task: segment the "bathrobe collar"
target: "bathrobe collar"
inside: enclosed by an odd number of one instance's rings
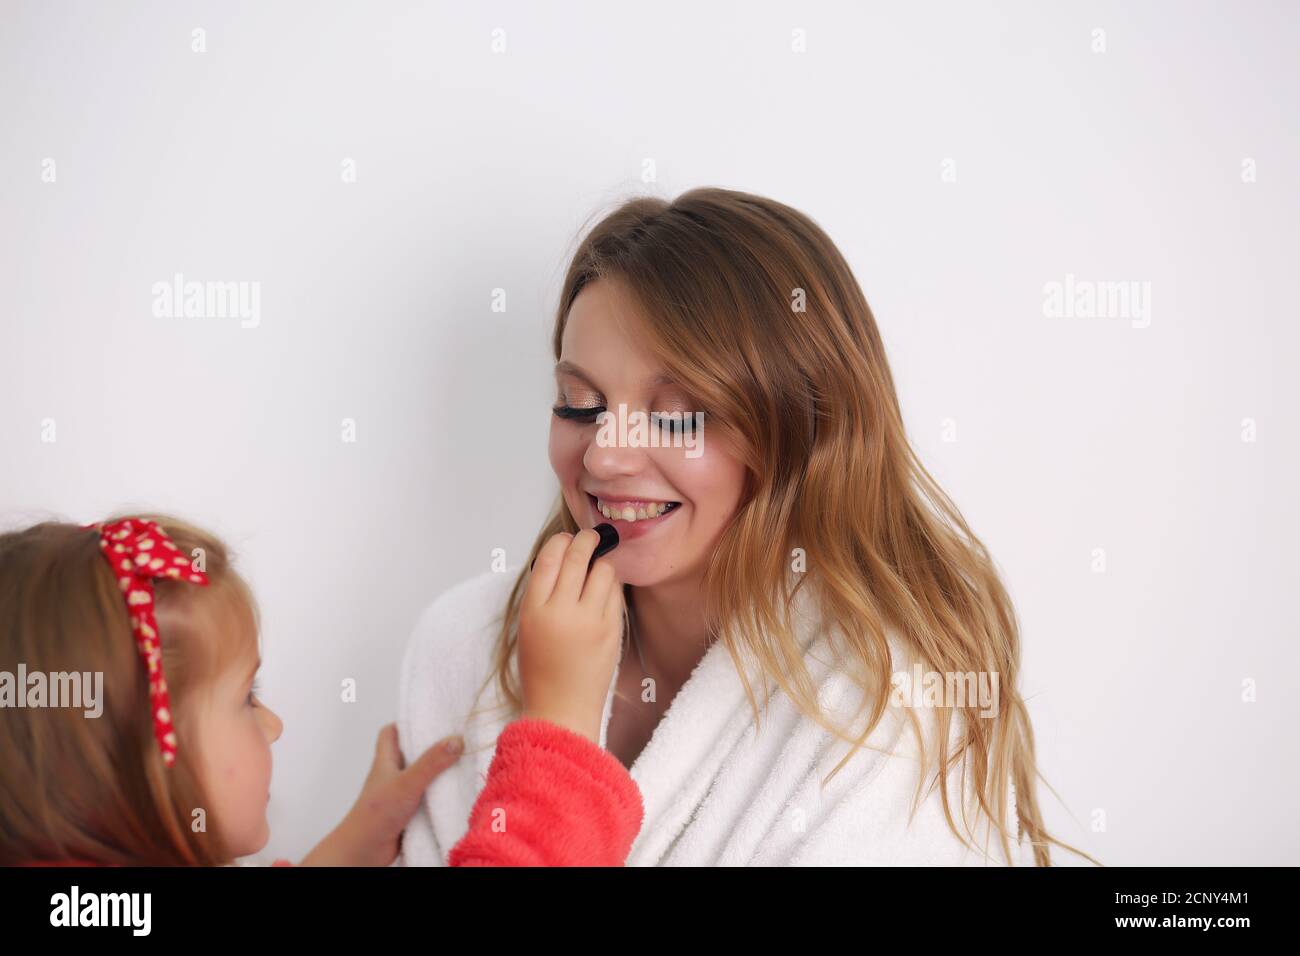
[[[668,853],[706,794],[728,755],[747,734],[757,733],[751,707],[735,662],[722,641],[714,640],[660,719],[650,739],[628,770],[641,789],[645,810],[644,823],[626,865],[654,865]],[[796,592],[791,613],[791,623],[798,646],[806,652],[821,637],[813,583],[809,578]],[[765,703],[770,682],[752,657],[746,661],[752,690],[760,707]],[[620,668],[616,667],[607,695],[598,743],[604,748]]]

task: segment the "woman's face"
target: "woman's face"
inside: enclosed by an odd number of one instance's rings
[[[563,335],[561,359],[556,368],[557,405],[577,409],[608,409],[610,420],[553,415],[548,454],[570,512],[581,529],[607,521],[618,529],[621,543],[610,556],[621,581],[636,586],[652,586],[697,575],[737,509],[743,489],[744,467],[725,447],[720,434],[710,432],[706,414],[701,420],[683,390],[670,382],[652,354],[638,344],[630,331],[643,321],[636,303],[620,282],[607,278],[588,283],[572,303]],[[680,431],[663,430],[645,418],[653,413],[679,413],[689,427]],[[625,406],[626,432],[620,428],[620,405]],[[612,518],[600,511],[601,504],[610,510]],[[703,426],[692,432],[689,423]]]

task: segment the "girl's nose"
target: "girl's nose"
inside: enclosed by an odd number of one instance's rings
[[[280,718],[272,711],[268,708],[264,708],[267,724],[267,736],[272,743],[278,740],[282,733],[283,729],[283,724]]]

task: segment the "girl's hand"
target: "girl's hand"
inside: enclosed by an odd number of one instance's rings
[[[401,834],[416,811],[426,790],[436,778],[459,758],[463,744],[459,737],[447,738],[433,745],[409,767],[403,768],[395,724],[387,724],[379,733],[374,762],[358,799],[343,821],[303,859],[302,866],[388,866],[395,860],[400,848]],[[448,750],[446,744],[456,743],[456,749]]]
[[[558,532],[539,551],[521,604],[517,650],[523,700],[523,718],[547,719],[598,742],[603,709],[620,648],[623,614],[623,590],[608,556],[596,560],[589,575],[586,567],[600,539],[595,530],[585,529],[574,535]]]

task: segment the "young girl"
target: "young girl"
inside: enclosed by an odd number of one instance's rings
[[[283,725],[256,695],[258,614],[251,591],[232,567],[224,544],[210,534],[170,517],[126,517],[95,526],[48,523],[0,536],[0,864],[213,865],[257,853],[266,845],[272,745]],[[620,764],[591,741],[591,726],[599,722],[599,702],[573,691],[573,675],[595,667],[595,686],[612,674],[622,613],[621,594],[608,559],[585,574],[597,535],[557,536],[539,568],[528,631],[530,707],[501,734],[493,767],[465,839],[456,848],[456,865],[561,864],[621,865],[641,821],[640,794]],[[374,766],[356,804],[343,821],[302,860],[303,865],[388,865],[396,858],[403,829],[433,779],[457,759],[459,740],[440,741],[403,769],[393,726],[380,733]]]

